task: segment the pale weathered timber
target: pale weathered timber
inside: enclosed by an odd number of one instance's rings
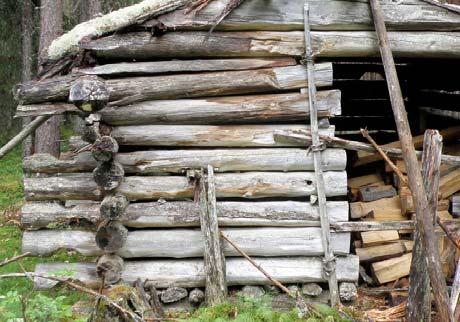
[[[204,258],[204,265],[206,273],[206,286],[205,291],[206,299],[206,303],[211,306],[223,303],[227,294],[226,273],[226,269],[223,242],[220,237],[219,230],[217,210],[214,172],[212,166],[208,165],[207,172],[201,171],[201,178],[199,178],[200,200],[200,224],[203,237],[204,250],[203,254]]]
[[[99,249],[105,252],[114,252],[118,251],[125,246],[128,238],[128,232],[127,228],[123,226],[120,222],[116,221],[112,221],[105,225],[99,227],[94,237],[95,243]],[[64,244],[66,243],[64,240]]]
[[[385,231],[374,231],[362,232],[360,235],[362,243],[364,247],[377,245],[380,244],[391,242],[399,240],[399,235],[398,231],[394,230],[387,230]]]
[[[98,258],[96,266],[96,272],[98,277],[102,278],[105,285],[111,285],[116,283],[120,281],[124,265],[124,261],[120,256],[112,254],[105,254],[99,258]]]
[[[360,262],[361,263],[375,262],[391,258],[400,256],[404,254],[406,250],[403,244],[399,242],[393,242],[386,244],[360,248],[355,248],[356,255],[359,256]]]
[[[258,95],[198,98],[194,99],[164,100],[145,101],[125,106],[118,106],[108,107],[101,111],[103,121],[110,125],[169,124],[221,124],[244,123],[265,123],[281,121],[296,121],[305,120],[309,114],[309,107],[307,95],[296,92],[287,93]],[[17,109],[16,115],[21,117],[67,113],[79,113],[78,109],[71,104],[57,103],[53,104],[19,105]],[[318,114],[321,118],[341,114],[341,96],[339,90],[326,90],[317,93],[317,102]]]
[[[174,286],[181,287],[205,287],[205,274],[203,261],[199,259],[189,259],[187,260],[163,260],[141,261],[129,261],[125,262],[122,278],[128,283],[132,283],[139,278],[143,280],[148,279],[158,288],[165,288]],[[322,262],[320,258],[312,257],[282,257],[278,258],[254,258],[254,260],[272,276],[283,283],[296,283],[321,282],[325,281],[322,271]],[[266,285],[271,283],[266,277],[243,258],[228,258],[226,263],[227,269],[227,285]],[[70,264],[48,263],[37,265],[36,272],[45,275],[49,275],[56,271],[75,272],[71,277],[79,280],[85,284],[97,288],[100,282],[96,275],[95,264],[81,263]],[[357,282],[359,274],[359,260],[357,256],[349,255],[345,257],[337,257],[337,265],[342,268],[337,272],[338,281],[346,281]],[[40,288],[52,288],[56,283],[52,281],[41,279],[35,279],[36,285]]]
[[[286,173],[274,172],[248,172],[244,173],[228,173],[216,174],[216,190],[218,198],[246,198],[250,199],[257,198],[282,197],[305,197],[316,193],[316,180],[313,172],[290,172]],[[71,174],[59,177],[24,178],[26,200],[67,200],[71,199],[78,200],[100,200],[102,195],[101,189],[97,187],[91,174]],[[178,199],[185,199],[194,197],[195,186],[184,176],[130,176],[123,179],[119,186],[117,191],[124,194],[130,201],[139,200]],[[324,173],[326,196],[346,196],[346,171],[329,171]]]
[[[67,207],[56,202],[27,202],[21,209],[21,224],[28,228],[43,228],[53,223],[66,223],[84,220],[94,223],[98,222],[102,219],[119,219],[125,226],[138,228],[155,227],[198,227],[200,223],[200,210],[198,204],[189,201],[138,203],[132,203],[127,206],[125,211],[120,211],[119,207],[112,207],[114,197],[110,196],[105,198],[100,207],[98,202],[86,202]],[[269,202],[217,202],[217,209],[219,226],[319,226],[319,216],[317,207],[307,202],[287,201],[271,201]],[[348,204],[344,201],[328,201],[327,206],[328,214],[332,223],[344,222],[348,220]],[[105,206],[106,202],[109,206]]]
[[[149,62],[117,63],[107,64],[93,67],[77,69],[72,70],[72,73],[88,75],[111,76],[109,77],[118,76],[151,75],[159,74],[172,73],[198,72],[215,71],[247,70],[276,67],[292,66],[297,64],[296,59],[289,57],[280,57],[278,58],[260,58],[238,59],[180,60],[172,60]]]
[[[185,150],[157,150],[116,153],[114,159],[122,165],[126,174],[150,174],[173,173],[183,173],[188,169],[198,169],[210,164],[215,168],[215,172],[262,171],[313,171],[313,164],[312,155],[306,153],[305,149],[293,148],[276,149],[272,148],[266,149],[227,149]],[[90,152],[81,152],[67,159],[59,159],[47,154],[35,154],[24,159],[23,164],[24,170],[29,172],[54,173],[89,172],[93,170],[97,164]],[[345,150],[339,149],[327,149],[322,152],[322,166],[325,171],[345,170],[347,158]]]
[[[142,101],[162,99],[173,99],[201,97],[252,94],[285,90],[292,90],[307,87],[307,74],[302,65],[268,68],[255,70],[212,72],[170,75],[120,78],[106,80],[106,84],[110,97],[110,105],[124,105]],[[14,91],[16,99],[23,104],[29,104],[53,101],[66,101],[72,82],[75,78],[72,76],[38,82],[32,81],[17,85]],[[332,86],[332,63],[323,63],[316,66],[317,77],[316,82],[317,87]]]
[[[304,26],[302,13],[304,0],[277,1],[251,0],[244,3],[234,10],[217,26],[215,30],[303,30]],[[460,30],[460,18],[456,14],[435,6],[427,4],[422,1],[413,0],[395,1],[382,1],[382,6],[384,17],[389,29],[394,30]],[[372,23],[369,5],[366,1],[320,0],[309,0],[311,30],[372,30]],[[198,29],[208,30],[216,19],[224,9],[229,0],[213,1],[205,8],[197,13],[193,12],[187,14],[187,10],[179,9],[139,25],[144,28],[156,26],[160,21],[168,28],[181,30]]]
[[[172,32],[156,38],[152,38],[150,32],[138,32],[115,35],[95,40],[82,44],[82,48],[93,51],[98,57],[109,59],[146,59],[170,57],[184,58],[191,57],[249,57],[272,56],[300,56],[304,54],[305,50],[302,32],[293,31],[289,32],[272,32],[254,31],[252,32],[215,32],[211,34],[204,32]],[[388,34],[391,46],[394,50],[395,56],[409,58],[459,58],[460,34],[456,32],[408,31],[395,31]],[[367,31],[312,31],[313,50],[316,57],[379,57],[378,41],[375,32]]]
[[[72,82],[69,92],[69,96],[68,101],[72,103],[78,107],[81,111],[88,113],[96,112],[102,109],[106,106],[109,99],[109,93],[106,85],[104,80],[94,75],[86,75],[80,77]]]
[[[426,193],[423,180],[415,151],[415,149],[412,144],[412,136],[398,76],[395,65],[393,55],[394,48],[389,40],[379,0],[370,0],[373,18],[384,68],[391,103],[395,121],[408,174],[409,187],[413,196],[416,215],[417,225],[419,229],[423,247],[426,253],[425,257],[435,302],[439,317],[442,321],[451,321],[453,315],[449,307],[449,295],[447,289],[446,282],[443,274],[437,239],[434,230]]]
[[[262,228],[225,228],[221,230],[241,247],[249,256],[316,256],[323,253],[320,228],[316,227],[294,228],[264,227]],[[176,258],[203,257],[204,247],[203,235],[199,229],[158,229],[156,230],[137,230],[128,232],[126,241],[121,249],[106,249],[110,251],[114,251],[123,258],[150,257],[172,257]],[[26,231],[23,236],[22,247],[23,252],[30,252],[35,255],[48,255],[60,249],[71,249],[79,252],[83,255],[89,256],[101,254],[101,250],[96,244],[95,239],[96,233],[89,231],[39,230],[37,231]],[[334,253],[338,255],[348,255],[350,246],[350,233],[332,233],[332,242]],[[225,256],[241,256],[238,252],[228,244],[223,245]]]
[[[279,146],[279,147],[300,146],[296,143],[285,143],[275,141],[273,134],[275,130],[289,130],[308,129],[307,125],[282,124],[278,125],[231,125],[225,126],[191,125],[183,125],[179,126],[167,125],[118,126],[113,128],[112,136],[121,145],[150,146],[176,146],[199,147],[256,147]],[[319,134],[333,136],[336,127],[332,126],[327,129],[321,129]]]

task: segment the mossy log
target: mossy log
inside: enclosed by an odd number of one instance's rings
[[[124,227],[115,223],[101,228],[95,233],[90,231],[74,230],[49,230],[27,231],[23,234],[22,252],[30,252],[34,255],[49,255],[61,249],[72,249],[86,256],[99,255],[105,251],[113,252],[124,258],[160,257],[175,258],[202,257],[204,252],[204,246],[203,235],[199,229],[171,229],[137,230],[127,232]],[[223,232],[236,243],[250,256],[319,256],[324,252],[321,237],[321,227],[304,227],[300,228],[290,227],[260,227],[258,228],[223,228]],[[334,254],[339,255],[347,255],[350,251],[350,233],[332,233],[331,237]],[[224,256],[242,256],[230,244],[223,243]]]
[[[122,165],[117,162],[104,162],[99,164],[97,168],[93,170],[93,178],[95,182],[99,187],[105,191],[109,191],[113,190],[119,186],[123,179],[125,173]]]
[[[200,209],[198,204],[191,201],[158,202],[142,203],[130,203],[123,212],[118,206],[112,207],[114,196],[104,198],[102,204],[90,201],[67,207],[56,202],[27,202],[21,209],[21,224],[27,228],[43,228],[55,223],[66,223],[84,220],[95,224],[104,219],[117,219],[127,227],[145,228],[150,227],[162,227],[166,228],[181,227],[200,227]],[[217,202],[217,210],[219,226],[314,226],[319,226],[319,216],[317,207],[307,202],[290,201],[246,202],[230,201],[232,202]],[[331,223],[348,221],[348,203],[344,201],[329,201],[326,206]]]
[[[243,198],[252,199],[278,197],[282,198],[305,197],[316,193],[316,180],[313,172],[290,172],[286,173],[274,172],[247,172],[243,173],[222,173],[216,174],[216,188],[217,198]],[[24,178],[24,184],[26,200],[101,200],[104,192],[95,183],[91,174],[70,174],[64,176],[56,177]],[[178,199],[186,199],[193,198],[196,186],[184,176],[130,176],[123,179],[120,184],[117,191],[124,194],[131,201],[139,200]],[[326,195],[330,197],[347,195],[346,171],[329,171],[324,173]]]

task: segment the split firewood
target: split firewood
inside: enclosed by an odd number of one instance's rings
[[[390,185],[385,185],[387,186],[371,186],[361,187],[359,190],[359,197],[361,201],[366,202],[378,200],[383,198],[387,198],[394,197],[397,195],[396,191],[394,187]]]
[[[361,232],[360,235],[362,241],[363,247],[372,246],[373,246],[390,242],[393,242],[399,240],[399,234],[397,230],[388,230],[386,231],[375,231]]]
[[[409,275],[410,268],[412,259],[412,254],[408,253],[401,256],[378,262],[372,264],[371,266],[372,272],[376,280],[380,284],[387,283],[401,278]]]
[[[364,217],[369,215],[376,216],[380,214],[385,215],[390,215],[399,216],[402,214],[401,209],[401,205],[400,198],[397,196],[390,198],[385,198],[369,202],[356,202],[350,203],[350,214],[351,218],[355,219]]]

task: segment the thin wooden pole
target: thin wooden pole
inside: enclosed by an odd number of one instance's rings
[[[336,263],[332,248],[331,241],[330,224],[326,206],[325,184],[323,175],[321,151],[321,144],[318,133],[318,118],[316,104],[316,92],[312,43],[310,30],[309,17],[309,7],[307,1],[304,6],[304,20],[307,69],[308,87],[309,95],[310,117],[312,143],[311,148],[313,154],[317,191],[319,213],[320,217],[322,240],[324,252],[324,264],[323,271],[324,277],[328,280],[330,295],[331,307],[337,307],[340,303],[336,273]]]
[[[417,223],[414,235],[414,244],[410,275],[409,293],[407,309],[407,316],[410,321],[416,321],[425,322],[431,320],[431,292],[426,260],[426,254],[422,246],[420,238],[420,229]],[[440,173],[439,169],[441,162],[440,158],[442,151],[442,138],[437,130],[426,130],[424,138],[424,145],[422,163],[422,170],[425,189],[428,194],[428,199],[430,211],[432,218],[436,218],[437,201]]]
[[[30,135],[41,125],[48,120],[51,116],[49,115],[42,115],[44,116],[39,116],[37,117],[31,122],[24,127],[19,133],[0,149],[0,159],[2,158],[8,153],[16,146],[19,144],[26,138]]]
[[[438,313],[441,321],[452,321],[452,314],[449,305],[449,298],[446,283],[442,269],[437,239],[435,234],[427,198],[420,169],[412,140],[412,137],[402,94],[392,52],[390,48],[385,24],[379,0],[370,0],[373,17],[386,77],[392,107],[405,162],[408,173],[409,186],[413,195],[417,224],[419,225],[423,248],[425,249],[428,270]]]
[[[457,306],[460,295],[460,258],[457,263],[457,265],[453,283],[452,286],[451,297],[450,308],[451,306],[451,311],[457,313]]]
[[[205,292],[207,305],[213,306],[224,302],[227,294],[225,258],[222,249],[219,232],[216,205],[215,183],[213,167],[208,164],[207,176],[202,175],[200,179],[200,199],[201,209],[200,220],[201,228],[204,238],[204,263],[206,274],[206,285]]]

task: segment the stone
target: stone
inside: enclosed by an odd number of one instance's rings
[[[321,287],[321,286],[316,283],[306,283],[308,284],[304,284],[301,289],[301,293],[304,295],[313,296],[319,296],[322,292],[323,291]]]
[[[355,284],[347,282],[344,282],[340,284],[339,289],[339,294],[341,301],[346,302],[352,302],[356,300],[357,298],[357,288]]]
[[[296,285],[290,285],[287,287],[290,292],[294,294],[295,294],[299,291],[300,291],[299,287]]]
[[[194,288],[189,294],[189,302],[193,305],[197,306],[201,304],[205,299],[205,293],[201,290],[197,288]]]
[[[186,289],[185,288],[177,287],[171,287],[164,290],[161,294],[161,301],[164,303],[173,303],[181,300],[187,297],[188,293]]]
[[[258,286],[244,286],[241,291],[240,294],[246,297],[256,298],[258,297],[262,297],[265,293],[264,289],[262,287]]]
[[[263,287],[266,293],[277,294],[281,293],[280,292],[280,290],[277,286],[273,285],[264,285]]]

